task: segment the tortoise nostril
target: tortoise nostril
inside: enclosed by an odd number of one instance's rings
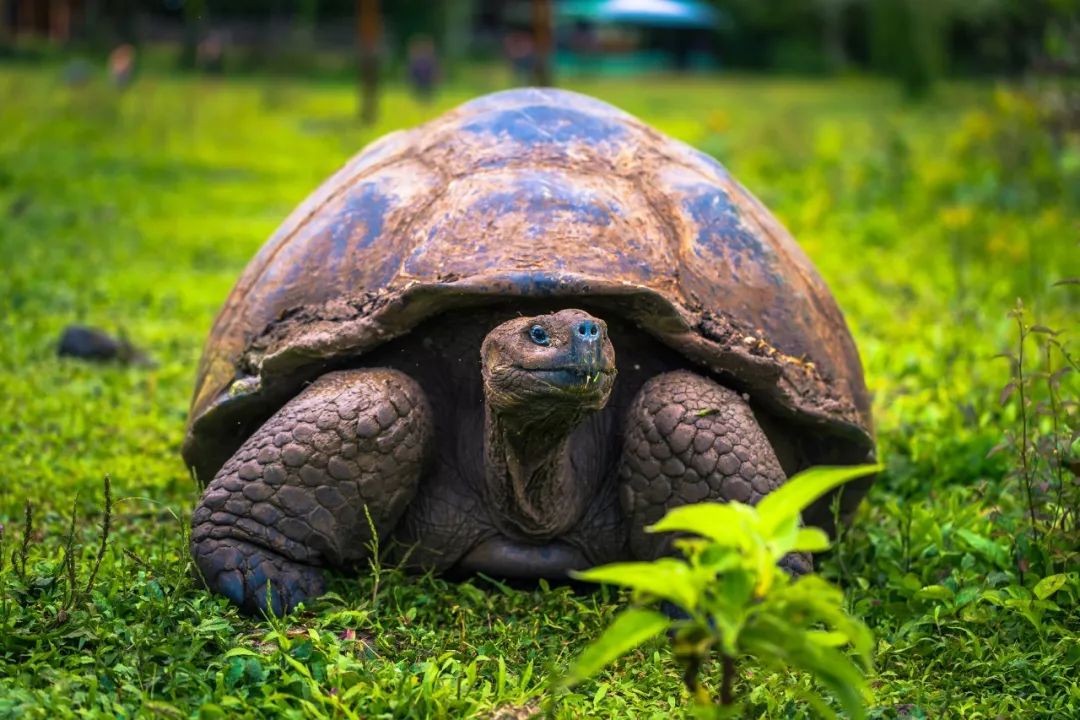
[[[597,324],[592,321],[582,321],[577,327],[577,332],[580,337],[585,338],[593,337],[594,339],[599,333],[599,329]]]

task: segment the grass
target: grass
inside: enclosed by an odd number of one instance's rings
[[[57,68],[0,68],[0,524],[0,717],[146,716],[523,717],[543,706],[559,717],[672,717],[689,708],[676,668],[654,643],[572,694],[553,695],[547,684],[609,622],[620,605],[614,593],[574,594],[566,589],[513,590],[484,582],[457,584],[384,572],[377,578],[335,578],[330,596],[282,622],[250,620],[192,585],[184,534],[198,491],[177,455],[197,360],[211,320],[247,260],[294,205],[366,142],[396,127],[414,124],[494,85],[455,85],[431,107],[418,105],[399,87],[388,90],[379,126],[365,130],[354,123],[354,92],[347,86],[146,75],[121,96],[96,79],[85,87],[66,87]],[[611,101],[717,156],[791,228],[833,288],[858,341],[874,396],[879,445],[887,470],[822,572],[846,584],[849,604],[876,632],[875,718],[1080,717],[1080,587],[1074,555],[1035,552],[1019,542],[1026,512],[1013,452],[987,454],[1019,420],[1016,402],[998,402],[1010,368],[992,356],[1015,345],[1015,326],[1007,314],[1019,296],[1037,321],[1075,334],[1080,292],[1053,282],[1080,275],[1080,142],[1051,138],[1024,96],[986,86],[949,86],[929,105],[905,106],[889,86],[858,80],[815,82],[745,79],[583,82],[573,87]],[[155,369],[93,366],[54,357],[59,330],[75,321],[126,334],[158,362]],[[807,680],[748,667],[740,681],[760,717],[806,717],[798,697]],[[105,517],[102,478],[112,479],[110,537],[100,570],[87,592]],[[1070,571],[1057,593],[1041,601],[1033,592],[1041,576]],[[20,565],[26,501],[34,506],[24,569]],[[1066,378],[1062,396],[1076,398],[1076,383]]]

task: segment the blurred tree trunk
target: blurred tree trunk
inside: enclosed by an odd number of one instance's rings
[[[71,0],[51,0],[48,11],[49,33],[49,38],[52,43],[66,45],[70,38],[72,14]]]
[[[824,54],[832,71],[843,70],[847,64],[847,55],[844,44],[843,25],[843,13],[849,0],[819,0],[819,5],[822,17],[823,45]]]
[[[115,2],[107,4],[111,12],[116,38],[121,43],[137,44],[137,33],[135,27],[136,6],[134,0],[115,0]],[[204,0],[195,0],[197,4]],[[185,8],[189,4],[185,3]]]
[[[11,41],[13,34],[11,27],[9,24],[11,10],[12,6],[9,0],[0,0],[0,46],[6,45]]]
[[[104,44],[103,34],[101,0],[84,0],[81,4],[80,33],[82,39],[94,45]]]
[[[444,26],[443,53],[448,69],[451,69],[464,58],[468,50],[473,19],[476,13],[476,0],[460,0],[456,2],[446,3],[446,14]]]
[[[551,0],[532,0],[534,39],[533,84],[539,86],[553,86],[552,54],[553,36],[553,16]]]
[[[15,18],[14,31],[16,36],[33,35],[35,31],[35,8],[32,0],[19,0],[15,14]]]
[[[926,96],[943,71],[948,13],[948,5],[940,0],[878,0],[870,5],[871,37],[871,58],[877,69],[886,73],[898,80],[906,97],[916,99]]]
[[[183,39],[180,61],[181,67],[192,69],[196,66],[198,57],[198,48],[200,41],[206,13],[206,0],[186,0],[183,5],[184,28]]]
[[[314,52],[316,47],[315,39],[318,20],[318,0],[300,0],[295,32],[299,46],[309,52]]]
[[[373,124],[377,116],[377,102],[379,67],[379,44],[382,27],[379,0],[357,0],[359,68],[360,82],[360,116],[363,123]]]

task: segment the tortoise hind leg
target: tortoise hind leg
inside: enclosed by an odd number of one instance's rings
[[[658,521],[667,511],[676,506],[704,501],[725,502],[733,500],[753,505],[787,479],[769,441],[755,419],[749,404],[737,393],[705,377],[685,370],[662,374],[646,382],[632,404],[626,428],[624,449],[619,472],[621,504],[629,522],[630,551],[636,558],[651,559],[670,552],[670,537],[645,532],[645,527]],[[790,555],[781,563],[796,575],[812,569],[809,555]]]
[[[365,506],[380,537],[388,535],[414,495],[431,439],[431,412],[421,388],[405,374],[389,369],[365,369],[330,373],[318,379],[276,413],[246,441],[209,484],[193,516],[192,549],[194,560],[208,588],[228,597],[248,612],[268,611],[278,615],[290,611],[298,602],[324,592],[321,566],[350,566],[366,558],[371,535]]]

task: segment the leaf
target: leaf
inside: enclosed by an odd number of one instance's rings
[[[777,489],[765,496],[758,504],[756,508],[761,524],[762,533],[768,538],[789,519],[800,514],[803,510],[817,499],[831,490],[845,483],[881,470],[883,465],[862,465],[838,467],[822,466],[811,468],[796,475],[789,479]]]
[[[1040,600],[1045,600],[1059,590],[1066,582],[1067,576],[1059,573],[1042,578],[1033,589],[1033,594]]]
[[[951,600],[954,596],[953,591],[947,587],[942,585],[930,585],[922,588],[914,594],[916,598],[939,600]]]
[[[1011,443],[1011,438],[1005,438],[990,449],[987,453],[986,458],[989,458],[1010,447]]]
[[[748,547],[752,540],[754,515],[751,509],[739,503],[719,503],[706,502],[680,506],[671,510],[655,524],[646,528],[650,532],[689,532],[706,538],[726,547]]]
[[[784,663],[806,670],[835,696],[848,717],[860,719],[866,717],[865,702],[870,693],[863,675],[849,657],[834,648],[811,641],[809,635],[775,617],[769,617],[743,632],[742,641],[743,649],[768,664]]]
[[[955,531],[957,536],[970,548],[985,559],[993,563],[1003,570],[1008,569],[1010,565],[1008,549],[998,544],[992,540],[967,529],[962,528]]]
[[[827,534],[819,528],[810,527],[800,528],[795,543],[791,550],[799,552],[821,552],[827,550],[830,546],[830,542]]]
[[[672,558],[662,558],[652,562],[633,562],[608,564],[583,571],[570,573],[574,578],[593,582],[619,585],[660,598],[670,600],[680,607],[689,610],[694,609],[698,602],[699,589],[695,578],[686,563]]]
[[[999,399],[999,404],[1004,406],[1017,388],[1017,384],[1014,380],[1005,385],[1000,394]]]
[[[1048,379],[1056,387],[1064,376],[1072,372],[1073,368],[1068,366],[1064,366],[1051,374]]]
[[[587,646],[575,662],[564,681],[568,687],[593,676],[627,652],[647,640],[661,633],[669,627],[671,620],[664,614],[651,610],[640,608],[630,608],[620,613],[613,622],[596,641]]]
[[[247,656],[260,657],[260,654],[248,648],[242,647],[234,647],[225,653],[223,657],[226,658],[230,658],[238,656]]]
[[[1029,332],[1033,333],[1042,334],[1053,336],[1060,334],[1060,332],[1043,325],[1035,324],[1037,325],[1033,325],[1029,328]]]
[[[841,647],[850,643],[847,634],[838,631],[806,630],[807,639],[811,642],[828,647]]]

